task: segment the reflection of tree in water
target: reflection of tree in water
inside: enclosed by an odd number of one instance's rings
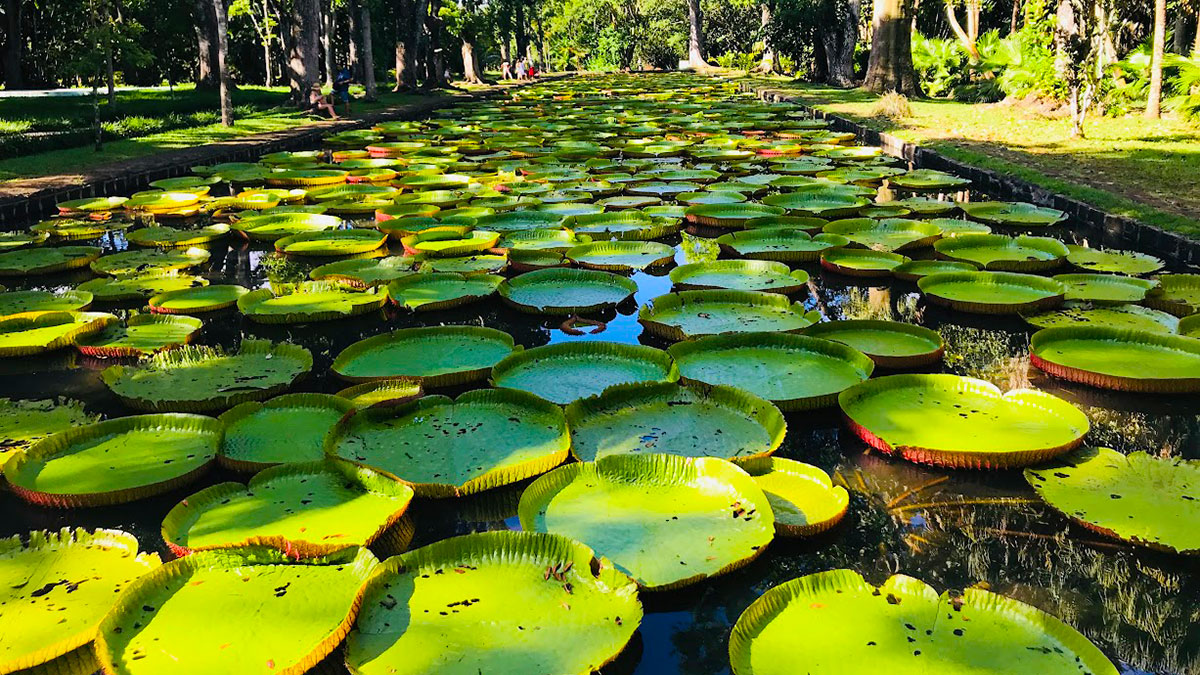
[[[1092,446],[1109,447],[1124,453],[1140,451],[1163,457],[1195,457],[1194,449],[1200,441],[1200,415],[1175,415],[1153,414],[1135,411],[1121,411],[1094,406],[1076,405],[1088,415],[1092,426],[1085,442]]]
[[[918,295],[913,293],[905,293],[885,287],[862,287],[852,286],[827,294],[833,297],[830,303],[837,306],[839,320],[887,320],[918,324],[923,320],[923,313],[918,307]]]
[[[720,248],[714,239],[695,236],[685,233],[681,233],[681,241],[678,248],[683,254],[683,260],[681,264],[711,261],[716,260],[720,252]]]
[[[946,344],[944,361],[947,372],[987,380],[1004,390],[1030,387],[1029,376],[1028,340],[1025,334],[948,324],[942,324],[938,329]]]
[[[258,261],[258,270],[262,276],[272,284],[296,283],[308,280],[308,274],[315,265],[297,261],[281,254],[272,252],[261,256]]]

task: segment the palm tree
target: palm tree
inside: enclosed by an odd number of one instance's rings
[[[224,0],[212,0],[215,12],[216,34],[216,58],[219,77],[219,91],[220,99],[221,119],[223,126],[232,126],[234,122],[231,88],[230,74],[227,62],[228,54],[228,23],[227,10]]]

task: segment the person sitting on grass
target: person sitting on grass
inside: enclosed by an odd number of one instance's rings
[[[350,85],[353,81],[353,77],[349,69],[343,68],[338,72],[333,85],[332,94],[335,101],[340,99],[345,105],[345,114],[349,115],[351,112],[351,104]]]
[[[311,88],[307,104],[307,110],[314,114],[319,116],[322,110],[327,111],[332,119],[337,119],[339,118],[331,101],[321,93],[321,88],[319,84],[313,84]]]

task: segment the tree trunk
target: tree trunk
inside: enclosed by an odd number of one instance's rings
[[[327,0],[322,6],[322,35],[321,39],[323,51],[324,81],[326,87],[332,88],[336,71],[335,48],[335,10],[331,0]]]
[[[1161,107],[1163,76],[1163,66],[1165,43],[1166,13],[1166,0],[1155,0],[1154,26],[1152,48],[1151,77],[1149,89],[1147,107],[1145,113],[1146,118],[1158,119],[1161,115]]]
[[[922,92],[913,66],[911,50],[911,0],[874,0],[872,44],[866,77],[863,87],[878,94],[893,91],[910,96],[921,96]]]
[[[194,0],[194,10],[195,30],[198,48],[198,66],[196,78],[196,88],[212,89],[217,87],[218,74],[216,68],[215,37],[215,17],[213,13],[213,3],[209,0]]]
[[[1176,11],[1173,27],[1172,53],[1183,55],[1186,53],[1187,36],[1187,15],[1182,11]],[[1180,6],[1180,10],[1184,9]]]
[[[417,85],[417,72],[416,61],[418,26],[419,16],[416,11],[417,0],[400,0],[397,5],[397,40],[395,46],[395,57],[396,83],[393,91],[401,91],[415,89]]]
[[[1020,27],[1019,25],[1023,0],[1013,0],[1013,7],[1010,22],[1010,35],[1017,33]]]
[[[1200,56],[1200,4],[1197,7],[1196,28],[1192,48],[1192,57]]]
[[[464,38],[461,44],[461,54],[463,63],[464,75],[464,80],[469,83],[476,84],[482,84],[482,81],[477,70],[477,64],[476,49],[472,42]]]
[[[363,1],[359,7],[359,27],[361,31],[361,69],[363,73],[362,83],[365,89],[365,97],[367,101],[375,101],[377,94],[377,85],[375,77],[371,16],[369,3]]]
[[[234,120],[230,81],[230,74],[227,62],[228,50],[228,38],[227,11],[224,0],[212,0],[216,27],[216,39],[217,65],[219,76],[219,84],[221,119],[223,126],[233,126]]]
[[[289,78],[291,82],[292,93],[298,103],[307,101],[312,85],[320,83],[320,47],[319,42],[321,13],[319,0],[292,0],[288,20],[287,31],[290,36],[290,45],[288,63]]]
[[[824,82],[828,80],[828,59],[825,53],[824,40],[818,39],[813,42],[813,52],[812,75],[813,80],[817,82]]]
[[[980,61],[980,55],[976,46],[976,41],[972,36],[968,30],[964,30],[957,18],[955,7],[952,0],[944,0],[945,9],[948,22],[952,30],[974,63]],[[968,18],[971,12],[968,9]]]
[[[445,60],[442,48],[442,23],[440,18],[437,14],[437,5],[430,3],[426,8],[426,31],[428,35],[426,66],[426,76],[425,87],[430,88],[442,88],[450,85],[446,75]]]
[[[526,31],[526,27],[524,5],[524,0],[517,0],[515,8],[515,17],[514,24],[516,43],[516,59],[522,59],[527,57],[528,47],[528,37]]]
[[[708,68],[706,57],[703,24],[703,17],[700,5],[700,0],[687,0],[689,28],[687,65],[693,68]]]
[[[758,70],[764,73],[769,74],[777,72],[775,53],[769,34],[770,27],[772,22],[772,9],[769,0],[764,0],[761,5],[760,22],[760,31],[762,35],[763,47],[761,62]]]
[[[114,55],[113,46],[110,38],[106,46],[106,52],[105,56],[106,66],[106,75],[107,101],[110,108],[116,104],[115,76]]]
[[[860,0],[849,0],[845,4],[833,2],[830,29],[823,32],[823,51],[826,59],[825,82],[838,87],[847,88],[855,86],[853,57],[855,47],[858,41],[858,19],[860,11]]]
[[[362,70],[360,53],[361,49],[359,39],[362,33],[360,22],[360,6],[358,0],[349,0],[347,7],[348,27],[347,39],[346,66],[357,80],[361,82],[364,78]]]
[[[23,4],[22,0],[6,0],[5,29],[6,40],[3,60],[4,66],[3,77],[6,89],[11,90],[20,89],[25,86],[22,67],[23,53],[22,14]]]

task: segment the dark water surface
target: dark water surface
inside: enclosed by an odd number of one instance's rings
[[[1073,526],[1039,501],[1018,472],[953,471],[921,467],[875,454],[841,426],[837,410],[787,414],[788,434],[778,455],[818,465],[852,493],[846,520],[829,533],[811,540],[776,539],[765,554],[743,569],[679,591],[642,596],[647,616],[629,648],[605,673],[712,674],[728,672],[727,636],[734,621],[755,598],[774,585],[804,574],[840,567],[855,569],[877,584],[896,572],[917,577],[940,589],[980,585],[1045,609],[1085,633],[1128,673],[1179,675],[1200,672],[1200,582],[1195,560],[1137,550]],[[1093,422],[1087,444],[1200,460],[1200,401],[1194,398],[1114,394],[1049,379],[1028,364],[1029,330],[1021,320],[986,318],[938,309],[922,302],[914,285],[892,281],[864,284],[827,274],[813,264],[811,291],[803,301],[832,319],[887,318],[914,322],[940,330],[947,343],[944,371],[990,380],[1004,389],[1031,385],[1079,404]],[[506,331],[527,348],[561,341],[595,339],[668,346],[644,335],[636,319],[637,306],[671,289],[664,273],[636,273],[637,297],[606,316],[607,331],[573,338],[557,327],[562,319],[542,320],[506,307],[497,298],[451,311],[414,314],[392,310],[342,321],[275,327],[256,325],[232,311],[208,316],[197,344],[233,346],[246,337],[291,341],[312,350],[314,371],[295,391],[336,392],[345,385],[326,373],[335,354],[354,341],[401,327],[444,324],[486,325]],[[200,483],[174,493],[119,507],[64,511],[32,507],[0,488],[0,536],[71,526],[116,528],[135,533],[143,547],[166,555],[159,528],[163,516],[177,501],[209,484],[245,478],[217,471]],[[65,350],[46,357],[0,360],[0,397],[36,399],[63,396],[82,400],[90,411],[115,416],[130,414],[102,385],[98,373],[110,364]],[[518,527],[515,505],[525,483],[466,499],[420,500],[414,504],[415,547],[461,533]],[[268,247],[230,238],[230,243],[211,247],[212,257],[202,273],[214,283],[236,283],[252,288],[275,282],[301,280],[312,266],[282,259]],[[718,250],[711,240],[684,235],[666,241],[677,245],[677,264],[714,258]],[[65,289],[92,276],[86,272],[6,284],[13,288]],[[1037,231],[1071,241],[1088,240],[1087,234],[1061,227]],[[100,240],[107,250],[126,248],[120,234]]]

